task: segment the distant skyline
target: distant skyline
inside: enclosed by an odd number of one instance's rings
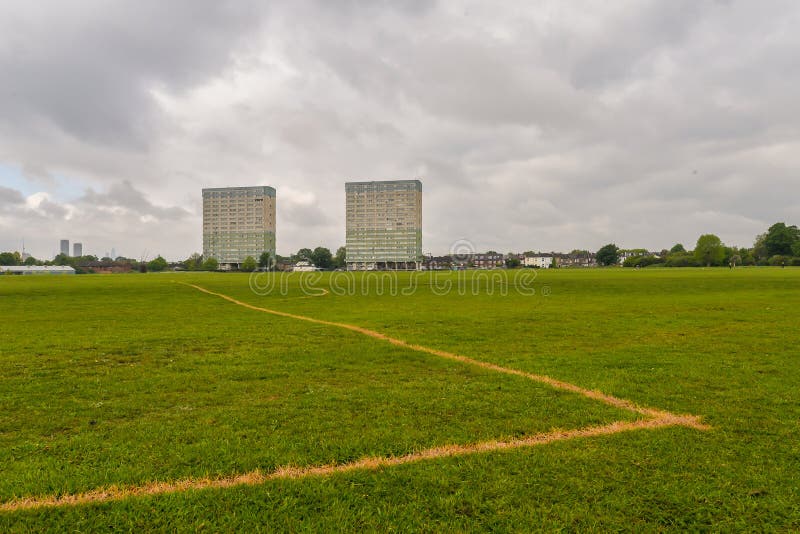
[[[9,0],[0,4],[0,241],[0,250],[25,250],[44,260],[58,252],[60,239],[84,243],[84,254],[99,255],[114,248],[120,256],[180,259],[202,250],[202,188],[269,185],[277,190],[277,251],[282,254],[320,245],[334,249],[345,244],[345,181],[423,179],[423,252],[446,255],[452,242],[469,239],[478,251],[597,249],[607,243],[659,250],[680,242],[691,248],[701,233],[715,233],[728,245],[748,246],[775,221],[799,225],[800,73],[795,64],[800,52],[800,4],[792,1],[718,1],[454,2],[416,1],[381,2],[154,0],[131,2]]]

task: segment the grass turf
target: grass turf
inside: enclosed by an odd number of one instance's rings
[[[516,436],[557,427],[570,428],[632,417],[625,412],[520,379],[441,360],[334,329],[258,314],[172,282],[189,281],[254,304],[369,327],[402,339],[533,372],[543,373],[658,408],[703,415],[715,430],[664,429],[558,443],[532,449],[445,459],[370,472],[128,500],[124,502],[1,514],[0,528],[102,529],[115,525],[133,528],[282,528],[521,529],[545,528],[700,529],[790,529],[800,527],[798,476],[800,469],[797,334],[800,272],[792,269],[543,271],[535,282],[539,295],[435,294],[422,276],[416,293],[405,296],[363,294],[301,299],[300,284],[328,287],[329,279],[289,277],[287,294],[253,295],[243,275],[162,275],[0,280],[0,292],[8,320],[0,326],[4,339],[0,395],[3,476],[1,498],[82,490],[109,483],[133,483],[295,464],[340,462],[370,454],[399,454],[437,444]],[[460,274],[443,274],[457,283]]]

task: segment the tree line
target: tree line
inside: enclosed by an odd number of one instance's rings
[[[657,254],[641,250],[627,255],[622,264],[626,267],[644,267],[655,265],[670,267],[729,266],[745,265],[800,266],[800,229],[794,225],[789,226],[782,222],[774,224],[764,233],[757,236],[753,246],[749,248],[730,247],[725,245],[717,235],[705,234],[699,237],[693,250],[686,250],[682,244],[677,244],[669,250],[663,250]],[[598,264],[607,266],[619,264],[623,251],[612,243],[600,248],[595,255]]]

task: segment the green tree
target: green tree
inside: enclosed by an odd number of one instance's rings
[[[39,264],[39,261],[35,258],[32,256],[30,256],[23,262],[25,266],[30,266]]]
[[[518,268],[521,264],[520,260],[518,258],[514,257],[510,257],[505,260],[505,264],[507,268]]]
[[[159,272],[165,270],[168,266],[167,262],[164,258],[159,255],[148,263],[148,271]]]
[[[258,266],[263,270],[268,269],[271,265],[271,257],[270,253],[265,251],[261,253],[259,257]]]
[[[14,253],[10,252],[2,252],[0,255],[0,265],[8,266],[12,266],[19,265],[19,262],[17,261],[17,257]]]
[[[794,225],[788,227],[785,223],[781,222],[773,225],[768,229],[764,242],[768,256],[781,255],[787,256],[793,254],[793,247],[800,239],[800,230]]]
[[[218,262],[215,257],[210,257],[202,263],[202,270],[207,271],[216,271],[218,268]]]
[[[677,243],[671,248],[669,252],[672,254],[679,253],[685,253],[686,251],[684,247],[681,243]]]
[[[302,248],[290,258],[293,263],[304,260],[314,262],[312,261],[313,251],[308,248]]]
[[[792,252],[794,256],[796,256],[800,257],[800,241],[799,239],[792,247]]]
[[[59,253],[52,261],[53,265],[61,266],[72,265],[72,258],[71,258],[65,254]]]
[[[346,247],[342,246],[337,249],[333,262],[335,268],[346,268]]]
[[[699,237],[695,248],[694,255],[696,259],[704,265],[708,266],[715,265],[719,265],[723,261],[725,254],[724,246],[719,237],[713,234],[704,234]]]
[[[193,271],[201,269],[203,261],[202,256],[198,253],[194,253],[183,262],[184,267],[186,270]]]
[[[247,256],[241,264],[240,266],[240,270],[246,272],[252,272],[257,268],[256,260],[251,256]]]
[[[607,244],[599,249],[596,254],[596,259],[599,264],[605,266],[616,265],[619,261],[619,248],[614,244]]]
[[[767,248],[765,243],[767,235],[768,234],[764,233],[757,236],[752,249],[752,254],[755,262],[759,264],[765,264],[765,263],[769,256],[768,255]]]
[[[310,259],[313,264],[317,267],[321,269],[330,269],[333,265],[333,257],[330,250],[324,247],[316,247],[311,254]]]

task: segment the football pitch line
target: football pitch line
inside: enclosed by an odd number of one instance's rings
[[[405,348],[505,374],[523,377],[558,389],[572,392],[602,403],[642,415],[644,419],[631,422],[618,421],[603,425],[571,430],[556,430],[507,441],[492,440],[462,445],[454,444],[435,447],[400,456],[388,457],[366,457],[348,463],[317,466],[284,466],[265,474],[259,470],[220,478],[189,478],[180,480],[127,486],[111,486],[74,494],[24,497],[0,503],[0,511],[9,512],[31,509],[68,506],[115,501],[140,496],[150,496],[195,490],[263,484],[267,481],[325,476],[359,470],[372,470],[434,459],[529,447],[578,438],[608,435],[637,430],[680,426],[701,430],[710,429],[699,416],[680,414],[638,405],[631,401],[588,389],[544,375],[528,373],[417,344],[413,344],[355,325],[324,320],[256,306],[196,285],[181,282],[183,284],[251,310],[288,318],[349,330]]]
[[[673,419],[677,424],[706,431],[709,427],[701,422],[700,417],[691,415],[680,415],[657,409],[639,406],[631,401],[608,395],[599,391],[586,389],[571,383],[555,379],[545,375],[530,373],[515,369],[505,367],[453,353],[407,342],[366,328],[351,324],[324,320],[315,318],[257,306],[241,301],[227,295],[209,290],[197,285],[181,282],[181,283],[248,309],[283,317],[349,330],[405,348],[419,352],[425,353],[506,374],[519,376],[548,385],[556,389],[569,391],[606,404],[651,418],[658,419]]]

